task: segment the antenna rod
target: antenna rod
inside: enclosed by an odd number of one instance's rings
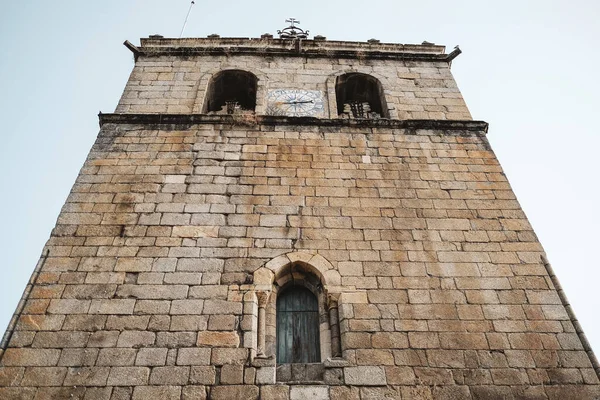
[[[179,38],[181,38],[183,34],[187,24],[189,16],[191,12],[192,8],[195,3],[195,1],[191,1],[190,7],[189,9],[183,25]]]

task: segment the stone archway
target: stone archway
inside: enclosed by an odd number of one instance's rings
[[[276,257],[254,272],[254,279],[253,283],[257,309],[255,325],[257,327],[256,334],[256,354],[260,357],[274,357],[274,352],[276,327],[275,322],[276,302],[279,289],[289,284],[291,280],[295,280],[295,284],[303,285],[311,289],[317,297],[319,302],[319,311],[321,316],[320,335],[321,359],[325,360],[332,357],[337,357],[341,355],[338,309],[337,301],[341,286],[341,276],[331,263],[322,256],[318,254],[306,252],[292,252]]]

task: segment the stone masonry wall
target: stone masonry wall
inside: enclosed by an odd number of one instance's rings
[[[300,56],[287,42],[270,40],[268,46],[259,40],[151,39],[135,50],[136,64],[115,114],[101,115],[101,131],[62,210],[25,295],[0,351],[0,400],[80,399],[84,400],[213,399],[365,400],[370,399],[591,399],[600,398],[600,381],[542,260],[543,250],[485,138],[486,123],[472,121],[440,46],[334,42],[308,42],[312,56]],[[291,279],[318,291],[321,363],[275,365],[275,307],[278,288]],[[381,81],[391,120],[338,120],[335,102],[335,77],[348,72],[368,73]],[[258,77],[256,115],[201,115],[210,77],[222,69],[243,69]],[[264,117],[269,88],[322,90],[327,100],[327,119]],[[214,48],[231,45],[231,54]],[[247,53],[234,54],[235,45]]]
[[[122,113],[201,113],[210,78],[219,71],[226,69],[241,69],[255,74],[259,79],[259,91],[257,97],[257,114],[263,114],[266,108],[265,95],[268,89],[288,88],[324,91],[328,102],[327,117],[336,118],[335,77],[348,72],[358,72],[372,75],[381,81],[391,119],[427,119],[470,120],[471,116],[451,74],[448,63],[410,61],[283,57],[241,56],[231,57],[223,55],[176,58],[169,56],[141,57],[137,62],[115,112]]]
[[[302,399],[461,398],[592,399],[600,395],[597,376],[540,259],[542,249],[482,132],[399,129],[343,126],[331,127],[255,124],[157,125],[105,124],[58,219],[37,278],[0,365],[0,399],[254,399]],[[290,252],[310,263],[317,255],[328,262],[338,281],[340,323],[342,358],[327,365],[323,381],[299,385],[274,383],[273,370],[252,362],[256,326],[249,326],[246,295],[251,289],[255,270]]]

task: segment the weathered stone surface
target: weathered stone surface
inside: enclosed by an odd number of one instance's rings
[[[290,400],[329,400],[329,387],[325,386],[292,386],[290,390]]]
[[[195,366],[191,368],[190,377],[190,381],[192,384],[209,385],[214,385],[216,378],[216,371],[214,366]]]
[[[348,367],[344,368],[345,384],[354,385],[377,386],[382,385],[386,385],[386,380],[385,371],[382,367],[368,366],[361,367]]]
[[[147,385],[150,373],[150,369],[146,367],[112,367],[110,371],[107,384],[110,386],[128,386]]]
[[[240,342],[237,332],[206,331],[204,332],[200,332],[198,335],[197,345],[200,346],[227,347],[237,347]]]
[[[27,369],[21,382],[22,386],[61,386],[67,372],[67,368],[61,367],[33,367]]]
[[[142,366],[161,366],[165,365],[167,356],[167,348],[143,348],[138,351],[135,363],[135,365]]]
[[[183,385],[187,384],[190,372],[190,368],[186,366],[185,367],[173,366],[167,366],[165,367],[157,367],[153,368],[150,377],[150,384],[155,385]]]
[[[1,361],[3,366],[52,366],[56,365],[60,356],[60,350],[54,349],[38,349],[16,348],[9,348],[4,353]]]
[[[211,349],[207,348],[182,348],[178,350],[177,363],[179,365],[210,365]]]
[[[182,390],[181,400],[205,400],[206,398],[207,388],[203,386],[185,386]]]
[[[289,400],[289,386],[281,385],[269,385],[265,386],[260,386],[260,398],[267,400]]]
[[[228,386],[215,386],[211,391],[211,398],[217,400],[243,399],[254,400],[259,399],[259,387],[250,385],[232,385]]]
[[[93,386],[106,386],[110,369],[107,367],[72,367],[68,369],[67,374],[62,384],[70,386],[82,386],[86,385]]]
[[[485,137],[486,123],[473,121],[454,81],[442,47],[302,40],[303,57],[272,40],[210,39],[145,39],[116,114],[101,115],[101,131],[69,196],[46,247],[49,254],[21,312],[5,353],[0,352],[0,398],[35,400],[77,398],[85,400],[176,399],[379,399],[383,398],[462,399],[514,398],[518,399],[600,398],[598,376],[541,259],[543,251]],[[277,364],[277,296],[290,285],[305,285],[317,295],[320,364]],[[221,69],[247,71],[257,77],[255,113],[204,112],[215,88],[211,80]],[[386,119],[350,119],[351,104],[336,104],[344,74],[351,70],[380,82],[370,101],[381,100]],[[268,117],[272,90],[300,89],[323,94],[323,108],[317,118]]]
[[[181,395],[181,387],[157,386],[137,386],[134,390],[132,399],[135,400],[161,399],[168,400],[179,400]]]
[[[238,385],[243,383],[244,367],[241,365],[227,364],[229,365],[224,365],[221,369],[220,380],[222,384],[229,384]]]

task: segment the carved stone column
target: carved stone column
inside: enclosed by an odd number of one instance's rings
[[[271,292],[263,291],[256,293],[258,301],[258,356],[265,356],[266,319],[266,308]]]
[[[341,357],[341,343],[340,338],[339,315],[338,306],[339,294],[328,294],[328,308],[330,325],[331,335],[331,345],[332,357]]]

